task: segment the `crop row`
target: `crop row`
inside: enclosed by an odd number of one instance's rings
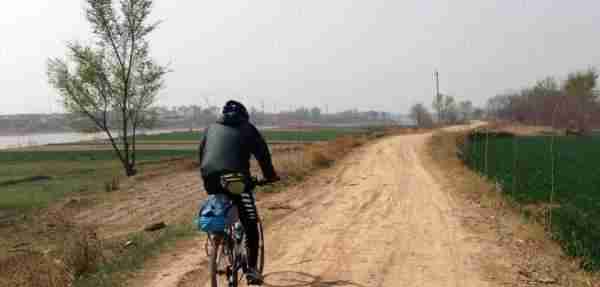
[[[585,257],[584,266],[588,269],[600,269],[600,263],[600,227],[600,137],[557,137],[543,136],[517,137],[495,134],[473,133],[462,147],[462,152],[465,161],[470,167],[501,185],[504,192],[510,196],[517,202],[524,205],[550,206],[548,214],[552,219],[549,223],[553,235],[562,245],[569,255]]]

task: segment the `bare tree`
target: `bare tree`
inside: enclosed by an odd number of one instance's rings
[[[67,44],[67,59],[56,58],[48,60],[48,75],[50,84],[57,89],[67,110],[73,113],[83,115],[93,122],[98,129],[105,132],[117,156],[122,163],[128,177],[136,174],[136,131],[152,122],[152,113],[148,113],[164,83],[163,77],[167,72],[167,68],[158,64],[150,57],[147,36],[156,29],[159,23],[147,23],[153,4],[153,0],[121,0],[118,5],[111,0],[87,0],[85,11],[88,21],[91,25],[94,38],[94,45],[84,45],[74,42]],[[116,131],[118,135],[112,134]]]
[[[419,103],[420,104],[416,104],[411,108],[410,117],[416,122],[417,126],[425,128],[429,128],[433,126],[433,119],[431,114],[423,104]]]
[[[320,121],[322,116],[322,114],[321,109],[317,107],[313,107],[310,111],[311,116],[312,120],[316,121]]]
[[[570,127],[581,131],[589,129],[589,120],[595,106],[597,107],[596,95],[593,91],[597,84],[598,74],[595,70],[591,69],[581,73],[581,71],[569,74],[567,79],[564,84],[563,90],[568,98],[567,100],[569,111],[572,115],[570,122]]]
[[[551,77],[536,82],[534,86],[496,96],[488,100],[488,116],[497,119],[515,121],[526,124],[545,125],[550,125],[556,128],[566,128],[580,132],[585,132],[591,128],[600,126],[600,104],[598,94],[595,90],[597,83],[598,73],[593,69],[568,74],[567,80],[560,84]]]
[[[442,109],[443,121],[447,124],[454,124],[458,122],[459,116],[458,108],[454,96],[444,95],[443,98],[443,104]]]
[[[484,118],[485,116],[485,111],[484,109],[480,107],[475,107],[473,111],[472,118],[476,120],[480,120]]]
[[[445,121],[444,116],[444,95],[440,93],[437,93],[432,104],[432,109],[436,112],[437,116],[437,122],[441,124]]]
[[[474,108],[472,102],[467,100],[468,101],[461,101],[458,106],[459,117],[459,121],[464,122],[466,123],[472,119],[474,111]]]
[[[587,98],[594,99],[596,95],[593,92],[593,90],[596,86],[598,77],[598,73],[593,68],[584,72],[581,71],[569,74],[567,79],[564,85],[564,89],[566,93],[570,96],[586,97]]]

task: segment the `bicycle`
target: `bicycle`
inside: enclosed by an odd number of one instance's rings
[[[240,279],[238,276],[241,270],[243,275],[248,272],[248,251],[245,245],[245,233],[237,212],[237,206],[234,205],[234,217],[222,233],[209,233],[205,246],[206,251],[209,258],[209,266],[211,285],[213,287],[237,287]],[[264,268],[264,241],[262,223],[260,218],[257,213],[258,236],[259,244],[258,252],[257,271],[262,276]],[[253,190],[256,187],[268,185],[270,182],[259,180],[253,177],[251,181]],[[252,193],[253,198],[255,193]]]

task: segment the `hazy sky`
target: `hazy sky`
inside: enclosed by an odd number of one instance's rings
[[[433,95],[433,70],[439,68],[442,91],[479,104],[489,97],[506,89],[523,87],[547,75],[562,77],[569,71],[600,65],[600,0],[413,0],[308,0],[298,1],[264,0],[191,1],[157,0],[152,17],[165,21],[152,36],[152,53],[161,63],[171,62],[173,72],[167,76],[167,87],[162,93],[159,104],[168,105],[197,104],[204,105],[206,101],[220,105],[228,98],[238,98],[257,106],[264,100],[267,110],[302,106],[328,106],[332,111],[356,107],[362,109],[382,109],[395,112],[403,112],[416,102],[430,103]],[[0,114],[51,112],[61,111],[57,94],[48,86],[45,71],[47,58],[66,55],[65,41],[89,39],[89,28],[82,10],[84,2],[79,0],[19,0],[0,3]]]

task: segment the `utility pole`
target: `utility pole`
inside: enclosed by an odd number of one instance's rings
[[[438,122],[441,122],[442,120],[442,102],[443,100],[439,91],[439,74],[437,70],[435,70],[434,77],[435,77],[436,93],[435,98],[435,102],[436,106],[435,107],[437,111],[438,117]]]

